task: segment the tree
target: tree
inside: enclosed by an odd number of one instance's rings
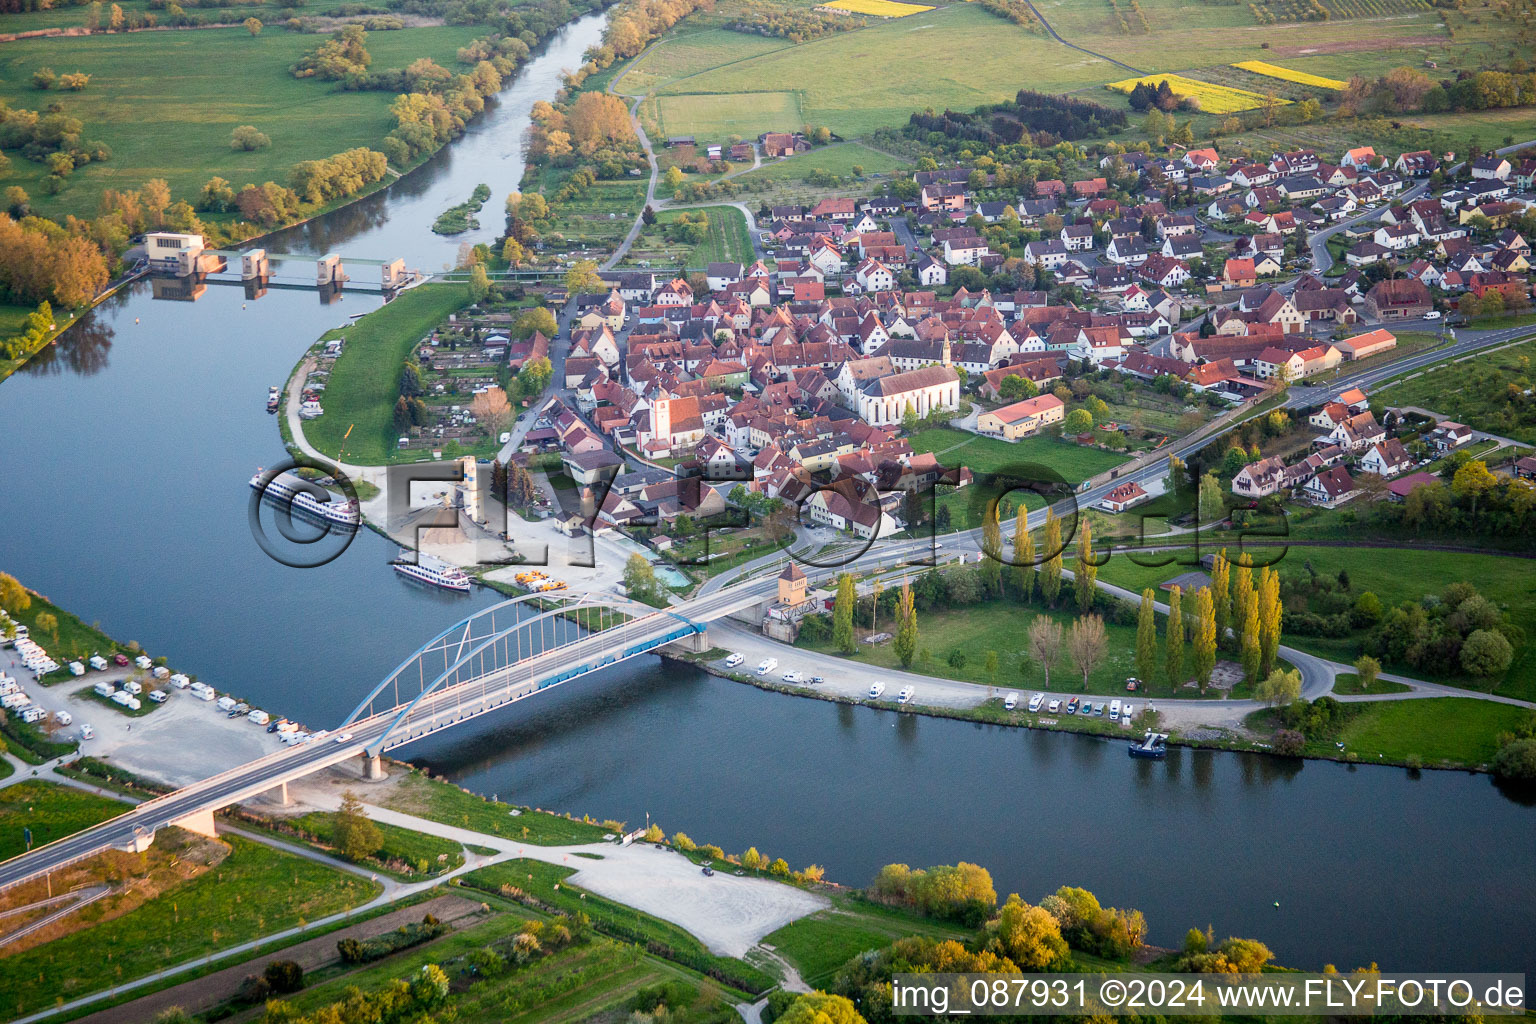
[[[1155,609],[1155,591],[1149,587],[1142,591],[1138,612],[1138,625],[1135,660],[1138,674],[1143,683],[1149,682],[1153,677],[1156,668],[1157,644]]]
[[[1085,615],[1074,620],[1069,633],[1068,646],[1073,659],[1082,675],[1084,692],[1088,689],[1090,674],[1108,653],[1108,641],[1102,618],[1096,615]]]
[[[514,333],[521,340],[528,338],[537,333],[541,333],[547,338],[554,339],[559,329],[555,316],[548,308],[537,306],[526,310],[518,315],[514,325]]]
[[[1462,668],[1471,675],[1485,678],[1503,674],[1512,662],[1513,650],[1508,640],[1499,632],[1488,629],[1477,629],[1467,636],[1460,651],[1460,663]]]
[[[1053,510],[1048,508],[1044,527],[1043,546],[1047,556],[1040,577],[1040,594],[1047,604],[1054,607],[1060,592],[1062,575],[1062,547],[1060,522],[1055,516]]]
[[[1477,513],[1477,505],[1480,497],[1498,485],[1498,479],[1489,469],[1486,462],[1469,460],[1455,471],[1451,485],[1452,493],[1459,498],[1471,500],[1470,514],[1475,520]]]
[[[1261,674],[1267,675],[1273,668],[1279,645],[1283,607],[1281,599],[1278,573],[1266,566],[1261,570],[1260,583],[1257,599],[1260,632]]]
[[[1165,671],[1171,687],[1176,693],[1185,680],[1184,672],[1185,650],[1184,624],[1181,609],[1181,588],[1175,585],[1169,590],[1167,621],[1165,629]]]
[[[0,609],[14,617],[27,610],[31,605],[31,597],[25,588],[13,577],[0,571]]]
[[[283,994],[299,991],[303,986],[303,970],[300,964],[292,960],[280,959],[269,962],[263,972],[263,976],[272,992]]]
[[[1015,528],[1013,540],[1014,558],[1014,577],[1019,590],[1020,600],[1027,602],[1032,598],[1035,584],[1036,568],[1034,564],[1035,556],[1033,537],[1028,528],[1028,510],[1021,501],[1016,513]]]
[[[1230,564],[1226,557],[1225,548],[1214,555],[1211,575],[1212,583],[1213,602],[1218,641],[1224,641],[1231,621]]]
[[[1096,585],[1097,567],[1094,563],[1091,538],[1091,529],[1089,520],[1085,517],[1081,522],[1074,578],[1079,614],[1086,614],[1092,609]]]
[[[1376,680],[1381,670],[1381,664],[1379,660],[1369,655],[1362,655],[1354,661],[1358,687],[1361,693],[1366,693]]]
[[[656,598],[657,579],[653,568],[645,556],[637,552],[630,555],[626,562],[623,578],[626,593],[632,598],[647,603],[652,603]]]
[[[986,949],[1005,957],[1025,971],[1041,971],[1050,970],[1065,962],[1069,954],[1068,944],[1062,936],[1060,924],[1055,917],[1041,907],[1028,905],[1014,893],[1000,909],[997,917],[986,925]]]
[[[1246,678],[1250,681],[1256,681],[1260,678],[1261,658],[1258,612],[1255,601],[1250,597],[1243,602],[1242,616],[1240,623],[1240,659]]]
[[[981,549],[980,576],[986,595],[990,597],[1000,593],[1002,581],[1003,555],[997,501],[989,501],[984,511]]]
[[[141,191],[144,206],[151,219],[151,223],[157,227],[163,226],[164,212],[171,202],[171,193],[168,183],[163,179],[155,178],[145,182]]]
[[[262,32],[263,24],[260,19],[253,16],[248,18],[242,23],[252,37],[258,36]]]
[[[1208,472],[1201,477],[1198,492],[1198,521],[1203,524],[1212,524],[1220,521],[1226,514],[1223,488],[1214,472]]]
[[[1079,408],[1074,410],[1066,416],[1063,429],[1067,434],[1076,435],[1086,433],[1092,430],[1094,424],[1092,415],[1087,409]]]
[[[477,263],[470,269],[469,284],[469,298],[472,303],[477,303],[483,300],[490,292],[490,281],[486,270],[483,264]]]
[[[843,573],[839,578],[833,613],[833,643],[843,654],[853,654],[857,648],[853,621],[856,602],[855,584],[851,574]]]
[[[565,272],[564,284],[568,293],[573,296],[584,293],[596,293],[604,287],[599,275],[597,262],[589,260],[581,260]]]
[[[1272,707],[1292,704],[1300,698],[1301,688],[1301,670],[1294,669],[1288,672],[1277,668],[1254,687],[1254,698]]]
[[[893,643],[895,652],[904,669],[910,667],[916,654],[918,645],[918,633],[914,598],[911,586],[904,582],[898,596],[896,619],[896,633]]]
[[[1041,664],[1045,677],[1045,688],[1050,689],[1050,668],[1059,658],[1063,642],[1063,629],[1060,623],[1044,615],[1037,615],[1028,628],[1028,637],[1030,648],[1036,659]]]
[[[1195,672],[1202,694],[1207,690],[1216,661],[1217,631],[1213,597],[1210,588],[1202,587],[1196,594],[1195,632],[1193,646]]]
[[[35,622],[38,632],[52,637],[56,646],[59,642],[58,619],[52,612],[40,612],[36,617]]]
[[[378,827],[365,816],[362,803],[355,793],[349,790],[344,792],[341,804],[335,815],[334,832],[338,849],[346,858],[355,862],[362,862],[379,850],[384,841]]]
[[[54,85],[57,79],[57,75],[51,67],[40,67],[33,72],[31,82],[34,88],[46,91]]]
[[[231,137],[231,148],[237,151],[253,151],[266,148],[270,145],[270,138],[254,126],[250,125],[241,125],[232,130]]]
[[[865,1024],[864,1018],[859,1014],[850,1000],[845,997],[817,992],[799,996],[777,1019],[776,1024]]]
[[[484,426],[492,439],[497,438],[513,420],[514,412],[508,401],[505,391],[499,387],[491,386],[473,398],[470,404],[470,411],[480,425]]]

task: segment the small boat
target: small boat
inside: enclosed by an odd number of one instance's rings
[[[457,567],[432,555],[420,554],[415,561],[407,561],[413,553],[407,551],[401,551],[401,560],[393,563],[395,570],[408,578],[449,590],[467,592],[471,589],[471,579]]]
[[[1166,757],[1167,749],[1166,745],[1167,735],[1148,730],[1142,742],[1129,745],[1128,750],[1129,757],[1144,759],[1162,759]]]

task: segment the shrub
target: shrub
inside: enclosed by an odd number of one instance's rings
[[[1496,776],[1508,780],[1526,782],[1536,782],[1536,739],[1527,738],[1515,740],[1502,746],[1495,755],[1490,766],[1492,771]]]
[[[295,992],[301,989],[304,983],[303,969],[296,961],[283,959],[270,962],[262,974],[272,992],[283,994]]]
[[[231,137],[231,149],[248,152],[266,148],[272,143],[267,135],[251,125],[241,125],[232,130]]]
[[[1276,754],[1287,756],[1296,756],[1301,754],[1305,746],[1305,736],[1300,732],[1289,729],[1282,729],[1277,731],[1273,739],[1272,748]]]

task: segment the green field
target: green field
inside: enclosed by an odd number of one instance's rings
[[[845,901],[841,905],[792,922],[765,937],[763,941],[797,968],[803,980],[814,988],[826,988],[840,968],[851,958],[869,950],[881,949],[898,939],[916,935],[929,935],[942,939],[964,939],[968,937],[963,931],[914,915],[868,903]]]
[[[649,83],[632,72],[622,83],[625,90],[654,89],[660,79],[660,96],[707,93],[728,94],[735,98],[775,90],[797,90],[804,122],[827,126],[843,137],[864,135],[880,127],[904,124],[913,110],[925,106],[965,109],[1009,98],[1024,84],[1048,91],[1067,90],[1108,81],[1114,66],[1062,47],[969,5],[958,4],[854,31],[832,35],[793,46],[763,47],[763,40],[748,36],[720,40],[709,68],[685,74],[654,73]],[[652,51],[640,67],[662,69],[674,67],[670,39]],[[710,58],[692,45],[679,57],[694,66]]]
[[[942,465],[968,468],[976,474],[998,472],[1012,466],[1039,465],[1058,472],[1069,483],[1075,484],[1120,465],[1127,460],[1124,456],[1096,448],[1082,446],[1047,436],[1030,437],[1014,443],[946,427],[919,430],[911,439],[913,452],[934,452]]]
[[[1536,443],[1536,423],[1521,415],[1521,406],[1509,399],[1509,387],[1522,390],[1532,386],[1532,361],[1536,356],[1536,340],[1461,361],[1437,364],[1415,377],[1374,393],[1371,400],[1390,406],[1410,405],[1429,409],[1478,429],[1530,443]]]
[[[796,92],[790,91],[772,91],[728,94],[663,95],[657,101],[659,127],[663,136],[692,135],[700,142],[720,142],[731,136],[753,139],[761,133],[771,131],[796,131],[805,123]]]
[[[745,215],[738,209],[727,205],[695,208],[670,208],[657,214],[659,224],[671,223],[682,213],[706,212],[708,219],[708,233],[701,242],[686,252],[682,259],[688,268],[702,270],[710,262],[733,262],[752,263],[754,256]]]
[[[243,28],[151,32],[21,40],[6,44],[0,63],[0,97],[14,107],[41,108],[53,101],[84,122],[83,139],[104,141],[112,150],[112,159],[77,169],[57,196],[43,194],[44,166],[11,152],[12,168],[5,184],[25,187],[36,211],[49,216],[95,216],[102,189],[137,189],[149,178],[165,178],[175,199],[191,200],[212,175],[224,176],[237,188],[246,183],[287,182],[292,165],[362,145],[375,148],[394,123],[387,111],[393,94],[379,91],[343,91],[334,84],[292,77],[288,67],[322,37],[278,31],[274,26],[253,39]],[[486,30],[471,25],[368,33],[373,71],[403,67],[422,55],[456,70],[455,51]],[[32,71],[41,66],[90,73],[91,81],[83,92],[38,91],[30,85]],[[270,148],[237,153],[229,147],[231,129],[242,124],[252,124],[272,138]]]
[[[345,443],[345,461],[353,464],[378,465],[394,461],[415,461],[422,452],[397,450],[398,431],[393,422],[393,409],[397,399],[401,366],[416,345],[433,327],[468,302],[468,286],[453,284],[429,284],[405,291],[395,300],[346,327],[327,332],[319,341],[345,336],[347,344],[336,361],[322,399],[325,415],[305,423],[303,432],[311,444],[329,456],[337,457],[349,427],[353,428]]]
[[[1348,571],[1352,593],[1374,592],[1386,607],[1440,593],[1450,582],[1471,581],[1489,600],[1507,609],[1528,636],[1536,636],[1536,578],[1528,559],[1449,552],[1396,549],[1315,547],[1297,544],[1283,549],[1256,548],[1259,557],[1277,558],[1282,573],[1299,573],[1309,564],[1320,574],[1335,575],[1342,569]],[[1116,553],[1100,570],[1098,579],[1134,590],[1155,585],[1192,568],[1188,563],[1151,568],[1136,565],[1125,553]],[[1492,687],[1493,693],[1524,699],[1536,699],[1536,644],[1529,640],[1516,653],[1515,660],[1503,680]],[[1359,653],[1357,640],[1285,635],[1281,642],[1341,662],[1352,662]],[[1489,687],[1463,678],[1453,677],[1432,680],[1481,689]],[[1204,550],[1215,551],[1222,545],[1218,534]],[[1411,677],[1418,674],[1405,666],[1400,672]],[[1181,557],[1187,563],[1195,560],[1188,552]]]
[[[1352,757],[1362,762],[1415,763],[1436,767],[1485,766],[1497,750],[1499,734],[1510,732],[1534,712],[1520,707],[1469,698],[1424,698],[1404,700],[1346,704],[1347,719],[1335,734],[1310,738],[1305,752],[1329,758]],[[1274,724],[1274,712],[1262,711],[1250,717],[1250,722],[1260,728]]]
[[[1044,671],[1028,648],[1027,626],[1040,613],[1061,622],[1065,633],[1075,616],[1071,580],[1064,580],[1058,610],[1047,610],[1036,604],[1024,605],[1010,596],[955,609],[918,611],[918,659],[907,672],[992,686],[994,682],[985,666],[988,651],[998,653],[999,669],[995,684],[1000,690],[1028,687],[1043,689],[1047,685]],[[1081,674],[1064,648],[1050,675],[1050,688],[1059,693],[1080,693],[1125,697],[1125,678],[1137,675],[1134,662],[1136,627],[1106,623],[1107,655],[1091,674],[1085,691]],[[854,661],[895,671],[901,667],[892,642],[873,645],[860,644]],[[832,657],[840,657],[830,639],[817,644],[801,639],[796,646]],[[952,653],[963,652],[966,662],[958,669],[947,662]],[[913,703],[924,704],[923,690],[919,685]],[[892,627],[888,618],[877,626],[887,631]],[[920,653],[926,649],[931,657],[925,664]],[[868,620],[859,625],[867,633]],[[1014,712],[1023,721],[1023,709]],[[1156,696],[1167,696],[1162,687]]]
[[[743,183],[760,181],[779,182],[803,179],[819,171],[842,176],[852,176],[854,166],[862,168],[865,174],[884,174],[909,170],[912,165],[902,159],[859,143],[849,142],[820,147],[792,157],[770,161],[758,168],[740,175],[733,180]]]
[[[228,838],[231,852],[218,866],[118,917],[97,921],[109,905],[106,900],[82,912],[84,927],[49,943],[7,956],[5,972],[0,972],[0,1005],[17,1016],[154,972],[158,969],[332,914],[368,901],[380,891],[377,883],[237,838]]]
[[[97,652],[109,657],[117,651],[130,652],[128,645],[117,643],[93,625],[86,623],[74,614],[53,604],[44,597],[32,593],[30,607],[13,615],[17,621],[27,626],[33,639],[42,645],[63,665],[66,659],[84,659]],[[39,629],[37,618],[45,613],[53,615],[57,622],[57,639],[52,632]],[[74,677],[68,675],[67,667],[48,676],[44,682],[50,684]]]
[[[521,839],[539,845],[561,845],[600,842],[605,834],[612,831],[599,824],[570,819],[558,815],[490,801],[448,783],[434,781],[419,773],[414,772],[394,789],[385,806],[432,820],[510,839]]]
[[[26,780],[0,790],[0,861],[27,851],[23,829],[30,828],[34,848],[68,836],[125,812],[129,807],[121,802],[51,782]]]

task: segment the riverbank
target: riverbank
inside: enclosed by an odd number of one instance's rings
[[[686,663],[710,675],[781,694],[910,715],[955,720],[1044,732],[1071,733],[1133,743],[1147,730],[1165,731],[1170,745],[1199,749],[1359,764],[1391,766],[1414,771],[1426,769],[1488,773],[1491,737],[1502,731],[1511,731],[1533,712],[1514,706],[1456,697],[1423,697],[1412,703],[1443,712],[1405,714],[1386,700],[1375,705],[1346,698],[1355,721],[1347,723],[1347,743],[1312,741],[1297,755],[1277,755],[1271,744],[1274,712],[1254,705],[1239,713],[1230,725],[1178,725],[1169,720],[1211,708],[1210,702],[1197,700],[1149,702],[1139,695],[1127,695],[1135,703],[1158,707],[1150,716],[1142,712],[1134,724],[1081,715],[1029,713],[1025,705],[1033,689],[1019,687],[1020,705],[1010,712],[1002,706],[1009,687],[986,687],[958,681],[943,681],[947,689],[974,687],[976,703],[921,704],[921,687],[912,703],[898,704],[890,687],[883,699],[779,682],[774,677],[784,665],[764,674],[732,671],[721,664],[730,651],[718,647],[698,654],[666,654],[663,658]],[[1459,729],[1446,730],[1447,718],[1457,723],[1469,715],[1478,716],[1483,728],[1476,737],[1458,735]],[[1393,719],[1393,728],[1377,728],[1377,716]],[[1082,694],[1061,692],[1046,694],[1063,700]],[[1402,732],[1403,726],[1418,730],[1418,735]]]

